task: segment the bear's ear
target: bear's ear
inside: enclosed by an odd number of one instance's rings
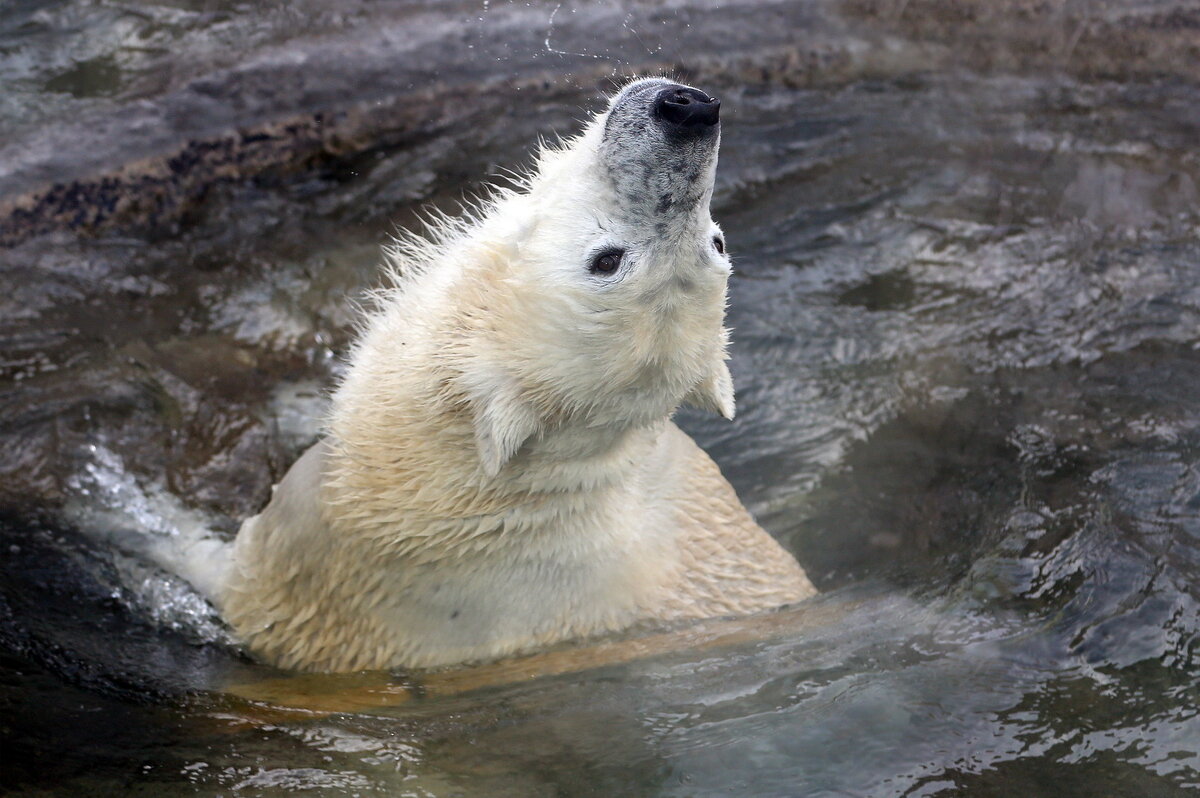
[[[735,415],[735,404],[733,380],[724,360],[718,362],[708,375],[695,385],[685,397],[684,402],[699,409],[715,412],[731,421]]]
[[[490,477],[496,476],[504,465],[514,456],[526,440],[538,432],[541,426],[535,410],[521,398],[518,386],[510,379],[505,378],[486,392],[473,392],[472,403],[475,439],[481,463],[486,474]]]

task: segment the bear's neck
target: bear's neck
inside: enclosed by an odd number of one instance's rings
[[[630,480],[635,464],[640,462],[659,435],[668,418],[664,415],[660,418],[633,425],[627,423],[599,425],[580,423],[566,425],[548,431],[529,441],[498,477],[521,490],[532,490],[535,485],[545,490],[583,493],[605,486],[622,486]]]
[[[637,510],[644,475],[636,473],[646,465],[668,421],[666,416],[649,424],[593,426],[583,422],[559,425],[528,441],[494,478],[484,475],[468,417],[387,412],[398,405],[375,405],[342,415],[332,434],[324,500],[329,523],[353,541],[416,562],[488,556],[515,545],[525,556],[578,557],[595,548],[614,545],[613,535],[629,526],[621,520]]]

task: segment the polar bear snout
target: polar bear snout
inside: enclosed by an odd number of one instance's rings
[[[661,90],[656,96],[651,107],[652,116],[670,132],[676,135],[697,135],[718,124],[719,120],[720,101],[694,88],[675,85]]]
[[[654,131],[665,136],[668,142],[678,145],[682,140],[705,138],[719,130],[720,101],[696,88],[658,78],[650,78],[633,82],[612,100],[604,131],[604,139],[627,145]]]
[[[630,219],[675,225],[675,235],[685,230],[711,226],[707,216],[720,140],[720,101],[702,90],[661,78],[649,78],[631,82],[612,100],[608,111],[598,124],[595,153],[607,182],[614,190],[619,212]],[[655,234],[662,238],[668,231],[660,230]]]

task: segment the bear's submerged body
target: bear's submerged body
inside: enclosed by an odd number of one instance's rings
[[[257,655],[282,666],[322,670],[353,670],[394,666],[425,667],[493,659],[654,622],[745,614],[803,599],[812,592],[794,560],[752,521],[710,459],[670,422],[629,447],[639,448],[637,470],[628,474],[630,485],[610,485],[598,491],[526,493],[528,519],[513,523],[520,510],[487,514],[494,526],[473,517],[459,525],[457,538],[443,549],[442,541],[415,541],[400,547],[386,535],[345,534],[324,508],[337,505],[336,488],[329,484],[336,457],[328,443],[318,444],[288,473],[269,508],[242,528],[234,555],[241,565],[225,594],[225,615]]]
[[[369,320],[334,399],[328,435],[293,466],[262,513],[244,522],[222,577],[211,589],[218,607],[251,652],[276,665],[313,670],[440,666],[487,660],[653,623],[752,613],[798,601],[814,592],[798,564],[752,520],[714,464],[669,418],[683,401],[733,416],[723,320],[729,264],[708,210],[719,137],[715,101],[694,89],[650,78],[628,85],[580,137],[543,156],[525,191],[501,194],[474,219],[445,230],[436,242],[413,241],[396,256],[401,274]]]

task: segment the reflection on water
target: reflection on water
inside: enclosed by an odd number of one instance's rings
[[[731,313],[740,416],[733,425],[687,412],[682,421],[711,451],[764,524],[796,553],[822,589],[813,617],[752,643],[684,649],[635,662],[402,702],[358,702],[346,713],[286,710],[218,689],[282,676],[237,658],[189,590],[112,550],[179,511],[206,514],[227,531],[264,501],[271,484],[315,434],[323,397],[349,337],[355,296],[373,281],[378,246],[393,220],[410,223],[419,202],[451,207],[462,189],[498,164],[520,164],[539,131],[565,128],[594,95],[567,89],[553,106],[515,97],[512,117],[480,116],[454,136],[369,153],[290,180],[248,181],[218,188],[176,229],[86,237],[52,232],[0,252],[0,406],[4,568],[0,584],[6,786],[70,794],[705,795],[1182,795],[1200,788],[1200,263],[1195,85],[1172,80],[1078,83],[1066,79],[925,74],[814,89],[712,84],[728,109],[715,209],[735,260]],[[99,96],[107,91],[65,68],[44,89]],[[82,506],[75,523],[105,527],[105,545],[65,525],[60,509]],[[363,693],[356,676],[315,689]]]

